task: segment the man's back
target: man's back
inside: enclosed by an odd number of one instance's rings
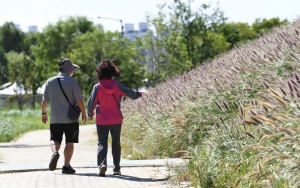
[[[59,85],[57,78],[59,78],[61,82],[62,87],[68,98],[71,104],[75,104],[79,101],[83,100],[82,94],[78,83],[74,78],[68,76],[67,74],[60,72],[58,75],[47,80],[45,88],[44,97],[43,101],[49,102],[49,103],[51,107],[51,116],[50,123],[72,123],[73,121],[68,118],[68,112],[69,104],[62,91]]]

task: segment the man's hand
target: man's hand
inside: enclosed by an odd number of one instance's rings
[[[48,120],[48,118],[47,114],[42,114],[42,121],[45,125]]]
[[[93,116],[89,116],[88,118],[89,120],[93,120]]]
[[[87,118],[87,117],[85,113],[83,114],[82,114],[81,118],[82,116],[82,121],[85,125]]]

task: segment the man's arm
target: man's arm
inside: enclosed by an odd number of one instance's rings
[[[82,115],[81,118],[82,116],[82,120],[84,124],[86,123],[86,119],[87,119],[86,113],[83,101],[82,100],[78,102],[77,103],[77,104],[81,111]]]
[[[43,100],[42,103],[42,121],[45,125],[48,120],[47,112],[46,112],[48,104],[49,103]]]

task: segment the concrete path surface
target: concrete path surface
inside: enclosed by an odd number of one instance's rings
[[[72,167],[77,171],[72,175],[61,174],[61,170],[64,161],[63,150],[65,143],[63,139],[60,151],[60,157],[55,171],[49,171],[48,166],[52,153],[49,144],[50,135],[49,130],[39,130],[26,133],[15,141],[7,143],[0,143],[0,187],[77,187],[120,187],[118,188],[126,187],[130,188],[147,187],[173,187],[168,181],[168,170],[166,164],[173,165],[183,162],[179,159],[138,160],[121,160],[121,176],[113,176],[112,171],[113,167],[112,162],[111,150],[108,151],[108,169],[106,173],[106,177],[98,177],[97,158],[97,137],[95,125],[85,125],[80,126],[79,143],[75,145],[74,153],[71,162]]]

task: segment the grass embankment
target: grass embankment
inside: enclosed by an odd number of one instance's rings
[[[40,109],[36,110],[27,109],[22,111],[18,110],[4,110],[0,111],[0,118],[1,116],[0,125],[0,142],[8,142],[13,140],[17,138],[24,133],[35,130],[45,129],[49,129],[49,121],[45,124],[42,123],[41,118],[41,111]],[[86,124],[94,124],[94,122],[92,121],[87,121]],[[81,118],[80,116],[79,124],[82,125]]]
[[[300,187],[300,130],[299,126],[300,118],[300,22],[299,19],[292,24],[280,28],[254,41],[230,51],[211,62],[206,63],[191,71],[173,78],[145,93],[142,98],[135,101],[126,100],[121,109],[125,118],[122,143],[124,155],[130,154],[134,158],[138,159],[179,156],[188,158],[186,170],[180,168],[174,181],[190,181],[194,187]]]
[[[3,111],[0,111],[0,115],[1,119],[0,124],[0,142],[8,142],[19,137],[22,134],[29,131],[33,130],[44,129],[49,128],[49,124],[43,124],[41,121],[41,110],[22,110],[24,111],[16,110],[7,110]]]

